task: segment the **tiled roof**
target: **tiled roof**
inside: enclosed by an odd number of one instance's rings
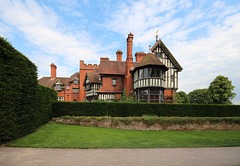
[[[157,45],[160,45],[164,50],[168,56],[169,58],[179,71],[182,71],[183,69],[181,66],[172,54],[161,40],[160,38],[151,49],[152,53],[157,47]]]
[[[168,70],[168,68],[155,56],[156,55],[152,53],[148,53],[136,67],[135,65],[135,69],[141,67],[150,65],[155,66],[162,66]]]
[[[73,81],[73,80],[76,76],[79,80],[80,79],[79,74],[79,72],[78,72],[74,73],[74,74],[70,76],[70,80]]]
[[[99,79],[100,77],[100,75],[98,73],[94,72],[87,72],[86,75],[88,78],[91,84],[92,83],[101,83]]]
[[[125,68],[126,62],[122,61],[121,62],[119,61],[100,61],[100,65],[99,74],[103,74],[116,75],[124,75],[125,73]]]
[[[62,77],[57,77],[53,79],[50,78],[52,77],[44,77],[38,80],[39,85],[40,84],[48,87],[53,87],[54,83],[58,80],[65,85],[69,85],[70,81],[71,81],[70,78]]]

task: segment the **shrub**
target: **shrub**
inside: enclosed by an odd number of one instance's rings
[[[4,38],[0,37],[0,93],[1,91],[0,100],[0,144],[23,136],[35,130],[35,128],[42,124],[46,122],[50,119],[52,115],[51,106],[51,101],[55,99],[57,94],[54,90],[38,85],[37,76],[37,67],[26,57],[18,51],[7,42]]]
[[[194,104],[162,104],[140,103],[127,103],[111,102],[101,103],[79,102],[53,102],[52,108],[54,117],[58,117],[67,115],[74,116],[105,116],[118,117],[139,116],[148,115],[161,116],[165,116],[172,117],[170,116],[183,117],[233,117],[240,116],[240,105],[210,105],[204,104],[200,105]]]

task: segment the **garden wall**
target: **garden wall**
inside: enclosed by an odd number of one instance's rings
[[[240,105],[210,105],[204,104],[200,105],[196,104],[162,104],[140,103],[128,103],[106,102],[95,102],[97,103],[89,102],[53,102],[52,108],[54,117],[67,116],[65,115],[74,116],[101,116],[122,117],[135,116],[150,115],[165,116],[172,117],[170,116],[181,117],[236,117],[240,117]]]
[[[240,117],[222,118],[205,118],[201,117],[197,118],[187,117],[76,117],[66,116],[62,117],[53,118],[52,120],[58,123],[70,125],[78,125],[85,126],[110,128],[128,130],[158,130],[156,131],[165,130],[221,130],[240,130]]]
[[[36,129],[35,128],[44,123],[49,121],[52,117],[51,102],[57,98],[57,92],[52,89],[38,85],[37,76],[37,68],[30,60],[17,50],[8,42],[4,38],[0,37],[0,95],[0,144],[23,136],[32,132]]]

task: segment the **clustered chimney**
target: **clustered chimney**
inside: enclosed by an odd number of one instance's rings
[[[122,61],[122,56],[123,52],[120,50],[119,49],[116,53],[117,57],[117,61]]]
[[[136,52],[135,54],[136,62],[141,62],[141,61],[146,55],[146,53],[142,52]]]
[[[56,65],[52,63],[50,66],[51,66],[51,79],[57,78],[56,77],[56,69],[57,69]]]

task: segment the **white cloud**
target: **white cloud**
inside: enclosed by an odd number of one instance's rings
[[[135,34],[134,45],[137,46],[141,46],[146,52],[148,49],[148,45],[153,41],[156,30],[159,29],[159,34],[163,41],[179,62],[183,66],[184,70],[179,76],[180,80],[179,81],[180,86],[179,90],[183,90],[189,92],[195,89],[203,88],[207,88],[216,76],[223,75],[234,81],[232,85],[236,86],[236,90],[240,91],[240,86],[235,84],[240,81],[240,76],[239,72],[240,68],[238,64],[240,60],[240,30],[240,21],[239,5],[233,6],[227,6],[223,1],[217,1],[212,4],[207,1],[202,2],[197,8],[187,1],[151,1],[140,0],[140,1],[130,3],[130,5],[123,4],[113,15],[111,20],[107,23],[107,27],[112,30],[126,36],[130,31]]]
[[[230,78],[238,93],[240,89],[239,82],[240,74],[240,67],[238,63],[240,60],[240,45],[239,41],[240,35],[240,5],[231,6],[225,4],[228,2],[220,1],[211,2],[207,1],[196,2],[200,4],[193,4],[188,0],[141,0],[137,1],[121,2],[112,10],[113,5],[109,5],[109,2],[97,3],[98,5],[112,8],[107,10],[110,16],[102,25],[96,20],[90,20],[80,12],[75,7],[82,4],[76,1],[69,3],[63,0],[55,1],[61,11],[68,11],[70,15],[78,17],[84,20],[83,25],[87,22],[93,22],[94,26],[101,28],[107,27],[107,29],[122,35],[126,37],[129,32],[134,33],[134,47],[141,47],[144,51],[148,51],[149,44],[153,44],[155,32],[159,29],[159,35],[163,41],[184,69],[179,76],[180,90],[188,92],[195,89],[203,88],[207,88],[211,81],[218,75],[223,75]],[[63,17],[51,8],[45,5],[44,2],[38,3],[34,0],[22,1],[18,0],[14,1],[0,0],[0,30],[1,34],[9,36],[13,35],[15,31],[23,33],[25,38],[30,42],[29,47],[33,48],[32,54],[28,53],[30,57],[39,68],[40,75],[49,75],[49,66],[53,61],[58,67],[58,71],[59,75],[68,76],[79,70],[79,60],[83,59],[88,63],[96,63],[100,57],[104,57],[108,56],[112,59],[115,59],[115,55],[111,55],[107,50],[118,47],[119,43],[107,42],[109,46],[104,46],[102,41],[93,37],[90,31],[86,28],[80,30],[64,22]],[[87,5],[90,6],[89,1],[82,1]],[[38,53],[33,51],[38,49]],[[85,28],[85,25],[80,26]]]
[[[12,27],[7,30],[17,30],[24,34],[24,36],[32,45],[31,47],[42,52],[38,54],[35,53],[28,55],[34,62],[38,66],[40,71],[39,75],[48,74],[49,72],[46,73],[46,67],[50,65],[53,61],[57,66],[61,66],[58,71],[60,76],[68,76],[75,72],[79,70],[79,60],[84,60],[87,62],[97,62],[96,57],[102,56],[102,52],[105,47],[99,45],[92,37],[88,32],[83,30],[79,31],[74,28],[66,26],[59,15],[55,13],[53,9],[42,4],[38,4],[35,0],[29,0],[24,2],[20,1],[9,1],[0,1],[0,17],[4,23],[2,27]],[[65,4],[65,1],[59,2]],[[63,65],[68,66],[63,68]],[[72,6],[66,6],[70,8]],[[9,33],[8,31],[3,33]],[[93,44],[93,40],[95,43],[97,44]]]
[[[206,38],[198,39],[199,40],[180,42],[176,42],[173,47],[173,51],[183,66],[184,70],[180,75],[180,79],[179,83],[180,85],[180,89],[183,89],[188,92],[194,89],[198,89],[200,85],[201,86],[207,88],[210,83],[218,75],[223,75],[227,77],[231,80],[239,80],[240,76],[239,72],[240,68],[238,64],[240,60],[240,45],[239,41],[240,35],[240,23],[236,20],[240,20],[240,14],[235,14],[235,15],[227,17],[223,22],[222,26],[217,25],[209,27],[209,34],[206,34]],[[238,90],[238,85],[233,84]]]

